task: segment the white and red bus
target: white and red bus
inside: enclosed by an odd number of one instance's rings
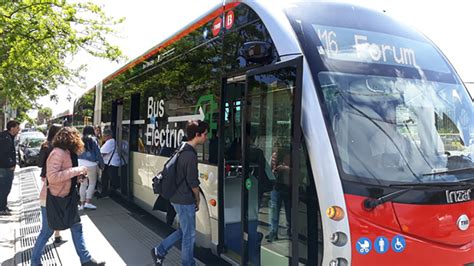
[[[186,120],[203,119],[210,123],[209,140],[198,149],[200,178],[203,199],[197,217],[197,245],[213,249],[215,253],[236,264],[265,265],[474,265],[474,204],[472,200],[473,170],[474,119],[471,98],[453,68],[434,44],[423,35],[381,12],[345,3],[302,1],[291,2],[275,1],[271,2],[239,1],[217,6],[186,27],[107,77],[77,102],[74,113],[81,118],[94,116],[94,123],[112,127],[128,161],[122,167],[117,192],[150,212],[155,199],[151,186],[151,178],[183,139]],[[164,213],[154,212],[158,217],[165,219]]]
[[[49,126],[53,124],[55,124],[63,126],[70,126],[72,125],[73,115],[70,111],[71,110],[67,110],[55,116],[47,121],[47,125]]]

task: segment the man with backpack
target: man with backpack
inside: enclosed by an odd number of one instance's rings
[[[176,178],[177,188],[169,199],[178,214],[180,225],[178,229],[161,242],[159,246],[152,248],[151,252],[155,265],[162,265],[165,257],[169,250],[177,241],[181,240],[181,251],[182,265],[195,265],[194,256],[194,251],[196,220],[195,222],[196,213],[199,209],[200,197],[200,193],[198,175],[198,161],[196,147],[202,144],[206,141],[209,127],[207,123],[199,120],[189,122],[186,128],[188,140],[180,149],[176,163],[176,176],[166,178]]]

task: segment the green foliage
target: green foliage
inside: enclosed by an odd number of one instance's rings
[[[15,120],[21,123],[25,121],[26,121],[31,124],[34,125],[37,123],[27,114],[28,111],[29,110],[24,107],[21,106],[17,108],[17,114]]]
[[[38,116],[42,115],[46,119],[50,119],[52,116],[52,109],[48,107],[44,107],[46,108],[42,108],[38,110]]]
[[[100,7],[91,2],[83,3],[71,3],[67,0],[0,0],[0,96],[8,97],[8,102],[16,107],[21,106],[27,109],[34,107],[36,100],[40,97],[49,94],[60,85],[67,85],[79,79],[84,66],[73,68],[66,64],[72,57],[82,50],[94,56],[114,60],[122,60],[122,54],[119,48],[108,42],[106,37],[116,32],[111,28],[124,20],[122,19],[115,19],[106,16]]]

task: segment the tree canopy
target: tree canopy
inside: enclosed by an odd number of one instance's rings
[[[67,64],[77,53],[83,50],[94,56],[114,60],[122,60],[122,54],[119,48],[113,45],[107,40],[108,36],[115,34],[114,25],[121,23],[123,19],[115,19],[106,15],[99,6],[90,2],[73,2],[66,0],[0,0],[0,98],[6,98],[10,104],[16,107],[22,106],[27,109],[33,108],[38,98],[49,94],[60,85],[67,85],[79,79],[85,66],[73,67]]]
[[[40,118],[48,120],[52,117],[52,109],[48,107],[43,107],[45,108],[40,108],[38,111],[38,118]],[[42,121],[37,122],[40,123],[44,121]]]

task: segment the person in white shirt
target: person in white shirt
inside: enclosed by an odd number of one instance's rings
[[[101,180],[102,186],[101,197],[105,197],[109,196],[109,181],[112,189],[118,188],[118,174],[120,163],[120,156],[119,151],[117,148],[116,142],[110,129],[104,129],[103,135],[104,143],[100,150],[103,157],[105,163],[105,167],[103,171]]]

